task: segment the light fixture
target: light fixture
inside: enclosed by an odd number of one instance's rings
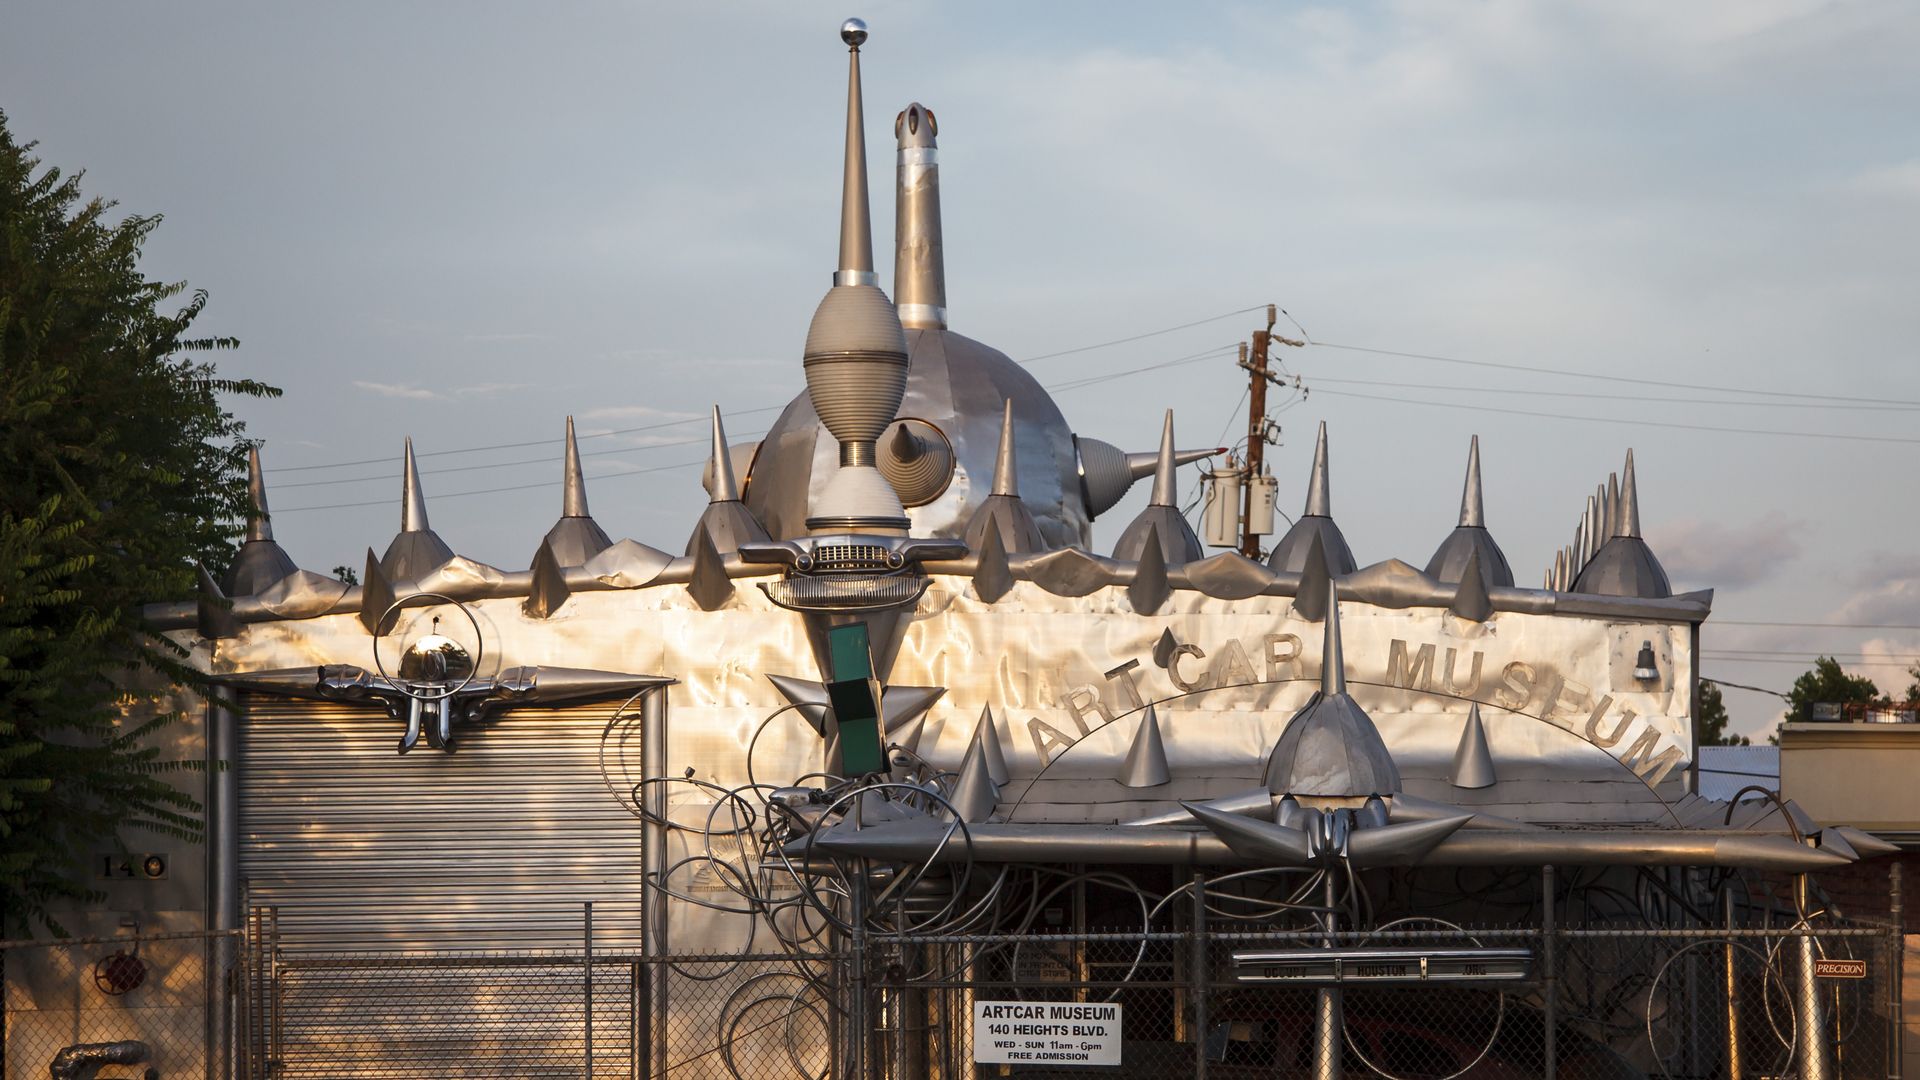
[[[1650,681],[1660,679],[1660,674],[1657,667],[1657,661],[1649,639],[1642,643],[1637,656],[1633,673],[1635,679],[1643,681]]]

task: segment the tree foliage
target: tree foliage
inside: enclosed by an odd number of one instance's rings
[[[1883,700],[1883,696],[1874,682],[1866,677],[1848,675],[1833,657],[1820,656],[1813,668],[1799,677],[1789,692],[1789,720],[1802,721],[1812,719],[1811,706],[1818,703],[1865,704]]]
[[[1729,715],[1719,686],[1703,679],[1700,689],[1699,739],[1702,745],[1729,746],[1745,746],[1751,744],[1747,736],[1728,734],[1727,729]]]
[[[145,278],[138,267],[141,245],[160,222],[156,215],[107,220],[112,203],[82,197],[79,177],[41,166],[30,143],[17,144],[0,112],[0,826],[0,936],[50,922],[50,902],[87,896],[80,861],[135,826],[191,841],[200,828],[197,802],[167,782],[167,771],[202,764],[166,760],[158,744],[179,714],[167,687],[205,685],[176,646],[142,628],[140,604],[194,595],[197,562],[221,574],[248,509],[242,425],[221,405],[222,394],[277,396],[278,390],[257,382],[218,378],[211,364],[188,355],[235,348],[234,339],[192,335],[206,294]]]

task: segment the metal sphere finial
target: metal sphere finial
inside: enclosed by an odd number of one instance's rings
[[[857,17],[845,19],[840,30],[840,35],[845,43],[852,48],[859,48],[869,37],[867,25],[864,20]]]

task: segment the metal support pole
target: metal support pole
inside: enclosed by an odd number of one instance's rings
[[[667,744],[669,720],[667,690],[665,686],[647,690],[642,698],[642,767],[645,789],[646,822],[644,832],[645,881],[643,907],[643,939],[648,981],[649,1031],[647,1042],[650,1055],[648,1076],[667,1076],[669,1047],[668,1021],[670,965],[663,959],[670,955],[668,899],[663,878],[668,862],[666,816],[666,785],[658,781],[666,775]]]
[[[1343,1074],[1343,1011],[1342,990],[1336,986],[1317,990],[1314,1045],[1313,1080],[1340,1080]],[[1325,948],[1336,948],[1337,917],[1335,913],[1335,879],[1332,869],[1322,870],[1324,880],[1323,891]]]
[[[1738,947],[1730,935],[1724,951],[1724,972],[1726,1011],[1726,1077],[1730,1080],[1744,1080],[1744,1070],[1742,1058],[1740,1013],[1742,1007],[1737,969]],[[1724,916],[1726,927],[1729,931],[1737,929],[1736,898],[1730,883],[1725,890]]]
[[[1196,871],[1192,879],[1193,900],[1190,933],[1190,969],[1188,978],[1192,1000],[1194,1039],[1194,1077],[1198,1080],[1206,1080],[1208,1069],[1207,1046],[1208,1041],[1209,967],[1207,962],[1205,876]]]
[[[1798,1061],[1798,1080],[1835,1080],[1833,1047],[1826,1019],[1821,987],[1816,972],[1818,948],[1809,923],[1803,920],[1795,926],[1797,950],[1795,1020],[1796,1029],[1795,1042]],[[1807,909],[1807,874],[1796,875],[1797,908],[1803,912]]]
[[[864,860],[858,860],[859,876],[850,892],[851,917],[849,985],[850,993],[848,1020],[848,1075],[856,1080],[868,1080],[867,1061],[872,1029],[868,1009],[869,990],[867,977],[868,945],[865,925],[868,878]]]
[[[215,931],[229,931],[241,928],[237,813],[238,723],[233,711],[209,701],[206,712],[207,767],[206,806],[207,838],[207,895],[206,928]],[[212,939],[205,979],[206,1053],[206,1080],[221,1080],[234,1074],[239,1051],[228,992],[230,974],[238,954],[234,937],[224,936]]]
[[[1555,1080],[1557,1073],[1557,1005],[1558,983],[1557,929],[1555,915],[1556,889],[1556,872],[1552,864],[1542,866],[1542,1001],[1543,1023],[1543,1077],[1547,1080]]]
[[[584,1080],[592,1080],[594,1073],[593,990],[593,901],[584,901],[583,909],[583,1023],[584,1067]]]
[[[647,964],[636,960],[629,965],[629,1080],[643,1080],[648,1075],[646,1063],[651,1059],[647,1048],[650,1032],[648,1000]]]
[[[1890,1042],[1887,1076],[1896,1080],[1904,1074],[1904,991],[1903,984],[1904,962],[1904,911],[1901,862],[1896,857],[1889,866],[1889,910],[1892,929],[1886,976],[1888,991],[1888,1023]]]

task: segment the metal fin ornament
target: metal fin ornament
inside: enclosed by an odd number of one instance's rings
[[[1130,788],[1156,787],[1170,782],[1171,775],[1155,709],[1149,704],[1144,710],[1117,779],[1123,785]]]
[[[369,547],[361,585],[361,601],[358,618],[369,634],[382,637],[391,630],[398,618],[389,618],[383,624],[379,621],[396,600],[395,590],[380,561]]]
[[[259,444],[249,445],[249,516],[245,538],[226,574],[222,595],[258,595],[296,573],[298,568],[290,557],[273,539]]]
[[[1339,617],[1337,587],[1330,582],[1327,591],[1323,643],[1320,692],[1325,697],[1345,696],[1347,692],[1344,668],[1344,656]]]
[[[733,594],[734,587],[712,539],[704,529],[695,533],[692,572],[687,585],[688,592],[703,611],[713,611],[724,605]]]
[[[712,407],[711,422],[712,450],[712,485],[710,503],[739,501],[740,495],[736,478],[733,470],[729,446],[727,442],[720,408],[717,404]]]
[[[1177,491],[1176,456],[1174,445],[1173,410],[1167,409],[1163,419],[1163,429],[1159,447],[1149,505],[1167,507],[1178,507]]]
[[[1166,564],[1156,526],[1150,523],[1144,545],[1132,580],[1127,589],[1130,604],[1138,615],[1156,614],[1171,594],[1171,587],[1168,581]]]
[[[961,820],[971,823],[985,822],[999,803],[998,784],[993,778],[986,749],[977,738],[968,751],[961,767],[959,776],[948,800]]]
[[[430,529],[425,501],[410,436],[405,439],[403,462],[403,479],[401,532],[418,532]]]
[[[720,553],[734,553],[745,543],[763,542],[769,539],[765,529],[741,500],[719,407],[714,405],[711,416],[710,501],[697,523],[687,546],[687,554],[693,554],[702,537]]]
[[[1470,552],[1464,573],[1456,589],[1450,609],[1455,615],[1477,622],[1486,622],[1493,614],[1486,577],[1481,564],[1480,553],[1477,549]]]
[[[1610,514],[1608,536],[1619,535],[1624,516],[1623,509],[1623,497],[1619,474],[1610,472],[1608,483],[1609,498],[1608,503]]]
[[[1255,862],[1276,866],[1306,866],[1312,858],[1307,834],[1302,830],[1219,810],[1204,804],[1184,801],[1180,804],[1236,855]]]
[[[827,734],[826,718],[830,708],[827,692],[823,682],[797,677],[769,674],[767,678],[803,719],[823,737]]]
[[[583,565],[613,545],[611,539],[590,515],[583,472],[572,417],[566,419],[564,444],[562,516],[546,534],[542,542],[560,568]]]
[[[978,747],[985,756],[990,776],[996,785],[1006,783],[1010,774],[998,735],[997,727],[989,704],[983,708],[977,723],[970,748]]]
[[[1333,576],[1320,535],[1316,533],[1310,539],[1307,556],[1293,603],[1294,610],[1309,621],[1318,622],[1326,617],[1333,586]]]
[[[543,541],[533,560],[528,594],[522,605],[523,612],[531,618],[546,619],[559,610],[570,596],[564,573],[550,543]]]
[[[450,561],[455,554],[432,530],[428,520],[424,494],[410,437],[406,440],[403,458],[403,479],[401,528],[381,560],[387,574],[394,579],[417,579]]]
[[[1626,455],[1623,479],[1621,485],[1621,508],[1619,525],[1614,535],[1633,538],[1641,538],[1641,526],[1638,503],[1636,478],[1633,451],[1629,449]]]
[[[196,608],[196,627],[198,635],[208,640],[237,637],[241,632],[241,624],[233,612],[231,602],[203,564],[196,564],[198,584]]]
[[[1004,547],[997,530],[987,530],[979,549],[973,579],[974,590],[981,600],[990,604],[998,601],[1011,589],[1014,583]]]
[[[1498,780],[1484,729],[1478,702],[1471,704],[1453,757],[1450,781],[1454,788],[1476,790],[1493,786]]]

